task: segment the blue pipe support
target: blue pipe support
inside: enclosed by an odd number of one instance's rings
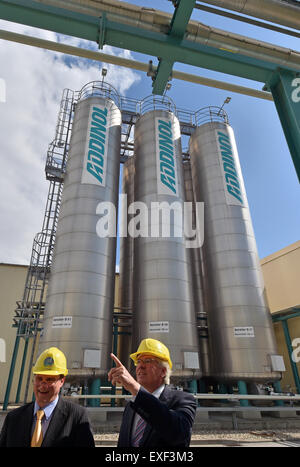
[[[205,381],[201,379],[198,382],[198,392],[200,393],[204,393],[208,392],[207,389],[207,385]]]
[[[224,383],[220,383],[218,387],[218,390],[219,394],[227,394],[227,388],[225,384]]]
[[[221,394],[226,394],[228,393],[227,388],[227,387],[224,383],[220,383],[218,386],[218,393]],[[226,404],[228,403],[228,400],[226,399],[222,400],[219,401]]]
[[[247,386],[245,382],[243,381],[239,381],[237,382],[239,393],[239,394],[244,395],[248,394],[247,390]],[[244,399],[240,400],[240,405],[244,407],[248,407],[250,405],[248,400]]]
[[[94,379],[93,379],[90,385],[89,390],[90,395],[100,395],[101,391],[100,389],[101,385],[101,381],[100,378],[96,378]],[[88,404],[91,407],[99,407],[101,402],[100,398],[96,398],[94,399],[89,399]]]
[[[188,388],[190,393],[195,394],[197,394],[198,390],[197,380],[193,379],[195,380],[190,380],[188,383]],[[200,405],[199,400],[198,401],[197,405],[199,406]]]
[[[197,380],[193,379],[195,380],[190,380],[188,383],[189,392],[194,393],[192,394],[197,394]]]
[[[280,381],[277,381],[273,383],[273,385],[275,392],[280,393],[281,393],[281,388]],[[275,403],[276,406],[284,406],[284,401],[280,400],[276,400]]]
[[[25,340],[23,355],[21,366],[21,370],[20,373],[18,386],[16,396],[15,402],[18,403],[20,399],[20,395],[23,378],[25,366],[27,355],[29,339],[27,337]]]
[[[15,342],[12,359],[10,369],[4,400],[3,406],[3,410],[7,410],[7,406],[8,406],[12,382],[14,374],[15,366],[18,353],[20,338],[20,336],[17,336]]]

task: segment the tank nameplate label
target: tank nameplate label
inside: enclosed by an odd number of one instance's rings
[[[246,326],[244,327],[234,327],[234,336],[237,337],[255,337],[254,328],[253,326]]]
[[[156,118],[156,150],[157,172],[157,190],[158,194],[161,194],[174,196],[178,196],[178,182],[177,165],[174,147],[174,138],[172,126],[172,121],[166,118]]]
[[[52,328],[71,328],[72,326],[72,316],[57,316],[52,318]]]
[[[107,159],[108,135],[107,137],[108,129],[108,109],[97,105],[93,105],[90,110],[88,126],[87,139],[84,158],[84,162],[82,174],[81,183],[92,184],[105,187]]]
[[[149,332],[160,332],[169,333],[169,322],[165,321],[156,321],[154,322],[149,322]]]
[[[199,358],[199,356],[197,352],[183,352],[184,356],[184,368],[187,369],[200,369]]]
[[[86,368],[100,368],[101,366],[101,350],[99,349],[85,349],[84,352],[84,356],[83,367]]]
[[[225,133],[219,130],[216,130],[216,134],[220,163],[223,173],[223,177],[226,200],[228,205],[233,205],[244,206],[243,195],[242,196],[241,186],[237,169],[235,161],[235,155],[231,143],[229,136]]]

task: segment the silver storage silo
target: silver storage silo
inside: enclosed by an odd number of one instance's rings
[[[123,164],[122,185],[122,202],[119,208],[122,212],[120,214],[122,226],[122,235],[120,239],[119,282],[119,321],[120,325],[118,329],[119,334],[118,341],[118,357],[127,368],[130,366],[130,359],[132,336],[132,329],[133,289],[133,246],[134,237],[127,235],[128,209],[130,205],[134,200],[134,157],[130,156]]]
[[[142,234],[134,239],[134,328],[133,351],[142,339],[147,337],[160,340],[169,348],[173,365],[173,379],[193,379],[200,376],[200,367],[195,315],[191,285],[189,256],[177,216],[183,209],[184,194],[180,126],[175,114],[167,110],[162,109],[149,111],[140,116],[135,126],[135,203],[139,203],[136,210],[149,219],[148,230],[144,227]],[[170,233],[167,212],[171,208],[173,202],[178,214],[171,217]],[[152,203],[165,203],[163,217],[159,210],[163,205],[156,205]]]
[[[89,91],[85,88],[84,99],[77,101],[74,118],[57,231],[53,262],[47,295],[43,334],[40,341],[40,351],[51,346],[58,346],[66,355],[70,375],[76,378],[105,375],[111,364],[110,356],[112,340],[112,317],[114,302],[116,236],[105,237],[99,223],[107,211],[103,212],[103,202],[110,202],[117,210],[121,129],[121,114],[119,109],[111,99],[104,96],[85,97]]]
[[[208,329],[207,322],[207,316],[203,292],[203,286],[204,276],[202,260],[202,250],[200,246],[199,248],[191,248],[189,249],[191,264],[192,287],[194,300],[195,309],[199,343],[200,358],[202,373],[202,377],[208,378],[210,374],[209,363]],[[185,160],[183,163],[183,171],[185,191],[185,201],[193,203],[193,230],[195,229],[196,223],[196,219],[193,188],[192,183],[191,167],[190,160]]]
[[[204,262],[208,276],[204,291],[208,300],[208,314],[212,368],[212,376],[219,381],[269,381],[278,379],[281,374],[272,370],[271,356],[277,354],[277,350],[270,315],[265,298],[264,284],[240,165],[233,130],[226,121],[213,121],[221,118],[219,114],[211,112],[209,121],[196,128],[190,139],[190,153],[194,193],[197,200],[203,200],[205,204]]]

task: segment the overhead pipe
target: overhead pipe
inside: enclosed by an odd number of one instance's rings
[[[149,64],[128,59],[121,57],[81,48],[51,41],[45,40],[22,34],[15,33],[4,30],[0,30],[0,39],[1,39],[54,51],[70,55],[116,65],[145,72],[147,73],[149,69]],[[182,72],[173,69],[172,78],[198,84],[254,97],[271,101],[273,100],[271,93],[220,81]],[[156,67],[152,66],[152,71],[156,72]]]
[[[226,10],[202,4],[196,2],[195,7],[196,9],[204,11],[228,18],[232,19],[248,24],[280,33],[294,37],[300,38],[300,33],[292,29],[275,25],[270,23],[245,16],[239,15],[241,14],[232,13]]]
[[[274,23],[286,26],[300,31],[300,6],[299,4],[278,0],[202,0],[202,3],[211,4],[226,9],[239,12],[240,13],[258,18]]]
[[[300,9],[296,2],[293,3],[280,0],[200,0],[200,3],[211,4],[226,9],[239,12],[243,14],[263,19],[269,22],[280,24],[299,30],[300,28]],[[169,24],[171,14],[148,7],[141,7],[125,2],[120,2],[116,0],[64,0],[64,8],[69,9],[94,16],[99,16],[99,11],[103,9],[108,12],[123,15],[129,16],[137,20],[149,22],[154,22],[161,21],[163,25]],[[61,0],[36,0],[40,3],[49,4],[61,7]]]
[[[236,34],[212,27],[196,21],[190,21],[187,26],[184,41],[186,40],[215,48],[236,54],[239,54],[272,63],[279,67],[290,68],[296,71],[300,71],[300,53],[294,50],[282,47]],[[172,20],[172,15],[168,13],[150,8],[140,7],[116,0],[99,0],[95,1],[87,0],[68,0],[64,2],[64,8],[98,17],[105,13],[108,21],[116,21],[127,26],[138,27],[153,32],[167,34]],[[55,0],[38,0],[39,3],[61,7],[61,1]],[[269,2],[272,0],[263,0]],[[256,2],[259,0],[251,0]]]

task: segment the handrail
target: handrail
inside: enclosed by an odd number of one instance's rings
[[[195,398],[200,400],[211,399],[219,399],[224,400],[226,399],[230,401],[235,400],[267,400],[265,401],[276,400],[300,401],[300,395],[296,395],[292,396],[276,394],[272,395],[256,395],[250,394],[246,395],[234,394],[218,394],[200,393],[196,393],[198,394],[193,394]],[[132,398],[132,395],[125,395],[105,394],[89,395],[77,395],[63,396],[65,397],[77,399],[109,398],[116,399],[128,399]]]

